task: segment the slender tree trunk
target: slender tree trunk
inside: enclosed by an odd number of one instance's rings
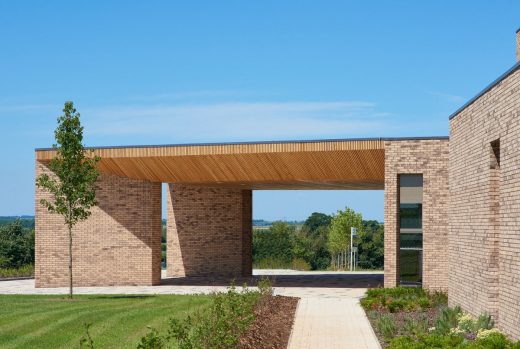
[[[73,281],[72,262],[72,228],[69,224],[68,228],[69,236],[69,298],[72,299],[73,297]]]

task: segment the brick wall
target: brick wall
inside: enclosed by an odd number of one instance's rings
[[[73,278],[75,286],[142,285],[160,284],[161,190],[161,184],[135,180],[102,174],[97,184],[97,199],[100,205],[92,209],[92,214],[88,220],[78,223],[73,232]],[[36,287],[55,287],[68,286],[68,233],[61,216],[49,213],[39,202],[41,198],[50,198],[50,194],[36,188],[36,257],[35,269]],[[42,163],[36,162],[36,175],[52,172]]]
[[[448,140],[409,140],[389,141],[385,142],[385,240],[385,287],[396,287],[399,282],[399,196],[398,174],[423,174],[423,287],[430,289],[447,289],[448,283],[447,259],[448,255],[446,246],[448,238],[448,220],[447,216],[448,202]]]
[[[516,61],[519,62],[520,62],[520,29],[518,29],[518,31],[516,33]]]
[[[449,299],[451,305],[459,304],[468,311],[476,315],[486,311],[494,316],[499,327],[516,339],[520,338],[520,255],[520,76],[520,70],[516,70],[456,116],[450,123],[450,201],[449,268],[450,272],[449,285]],[[500,166],[498,170],[493,167],[490,143],[500,138]]]
[[[175,184],[170,184],[168,194],[168,226],[167,271],[169,276],[223,276],[227,277],[252,276],[252,194],[251,190],[200,187]]]

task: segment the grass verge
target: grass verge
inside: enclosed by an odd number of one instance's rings
[[[160,331],[166,330],[170,318],[181,319],[210,305],[211,297],[202,295],[107,295],[77,296],[71,301],[63,296],[14,296],[2,295],[0,299],[0,348],[78,348],[80,340],[85,332],[84,323],[91,323],[89,331],[97,348],[135,348],[140,338],[148,332],[148,325]]]

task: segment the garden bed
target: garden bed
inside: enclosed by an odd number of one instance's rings
[[[474,317],[462,311],[460,307],[451,308],[447,307],[447,294],[440,292],[429,292],[419,288],[405,288],[400,287],[392,289],[370,289],[361,303],[374,330],[383,348],[396,349],[456,348],[461,349],[520,349],[520,342],[513,342],[493,327],[493,321],[488,314],[483,314],[478,317]]]
[[[255,307],[255,319],[253,323],[240,340],[239,348],[244,349],[283,349],[287,348],[288,343],[291,332],[298,301],[299,299],[294,297],[278,296],[269,296],[258,303]]]

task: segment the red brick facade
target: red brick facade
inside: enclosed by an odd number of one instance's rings
[[[92,209],[92,214],[88,220],[78,223],[73,232],[73,278],[75,286],[142,285],[154,285],[160,283],[161,237],[161,184],[105,175],[101,175],[97,187],[97,199],[100,205]],[[68,286],[68,233],[61,216],[49,213],[39,202],[41,198],[50,198],[50,194],[36,188],[36,222],[35,271],[36,287],[53,287]],[[36,175],[51,171],[42,163],[36,162]]]
[[[227,277],[252,276],[252,190],[200,187],[175,184],[169,184],[167,203],[168,225],[167,270],[168,276],[223,276]]]
[[[448,163],[449,143],[447,139],[434,139],[432,140],[394,140],[385,142],[385,226],[385,287],[396,287],[399,283],[399,192],[398,179],[400,174],[423,174],[423,287],[430,289],[441,289],[446,290],[448,286],[448,258],[446,246],[448,239]]]
[[[512,335],[516,340],[520,337],[520,253],[520,71],[517,69],[459,113],[450,121],[450,176],[449,293],[450,305],[458,304],[475,315],[484,312],[489,312],[494,316],[499,328]],[[497,167],[492,145],[500,144],[500,163]]]

